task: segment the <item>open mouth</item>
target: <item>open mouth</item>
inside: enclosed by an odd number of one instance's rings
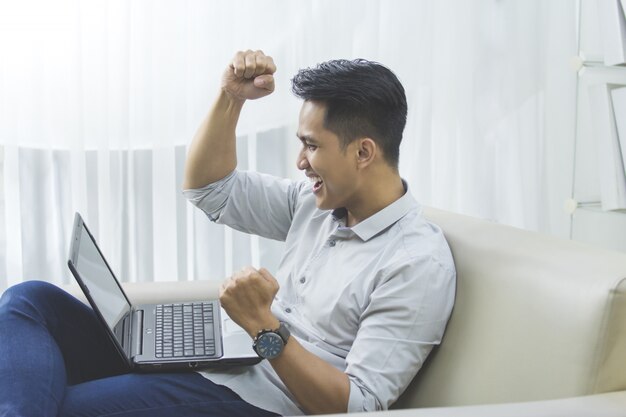
[[[310,177],[310,178],[313,183],[313,193],[317,193],[321,189],[323,185],[323,181],[320,177],[316,176],[317,177]]]

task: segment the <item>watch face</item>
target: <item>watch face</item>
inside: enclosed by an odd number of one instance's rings
[[[265,333],[258,337],[255,347],[256,351],[260,357],[268,359],[272,359],[278,356],[282,352],[284,345],[282,338],[278,334],[271,332]]]

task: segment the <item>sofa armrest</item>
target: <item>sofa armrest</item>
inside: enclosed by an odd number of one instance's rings
[[[155,282],[129,283],[122,283],[124,291],[133,304],[137,305],[144,304],[155,304],[165,302],[199,301],[217,299],[219,292],[220,281],[204,281]],[[86,303],[86,298],[76,283],[71,285],[61,287],[79,299]]]
[[[516,403],[464,406],[395,410],[356,414],[365,417],[531,417],[622,417],[626,415],[626,390],[617,392],[552,400]],[[343,414],[326,415],[326,417],[339,417]]]

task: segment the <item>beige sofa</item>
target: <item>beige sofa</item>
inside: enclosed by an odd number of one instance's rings
[[[626,416],[626,255],[435,209],[425,209],[426,216],[442,227],[452,249],[458,273],[457,300],[443,342],[432,354],[413,382],[391,411],[367,414],[369,416],[499,416],[586,416],[591,417]],[[216,296],[217,284],[210,282],[183,282],[185,283],[129,284],[125,286],[134,302],[156,301],[163,298],[185,300]]]

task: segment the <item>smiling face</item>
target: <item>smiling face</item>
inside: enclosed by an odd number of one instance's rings
[[[350,211],[351,206],[358,201],[358,188],[357,149],[357,140],[342,149],[339,137],[324,127],[324,119],[326,107],[322,104],[311,101],[305,101],[301,108],[297,135],[302,143],[302,147],[298,155],[297,166],[311,179],[317,207],[324,210],[334,209],[344,207]]]

